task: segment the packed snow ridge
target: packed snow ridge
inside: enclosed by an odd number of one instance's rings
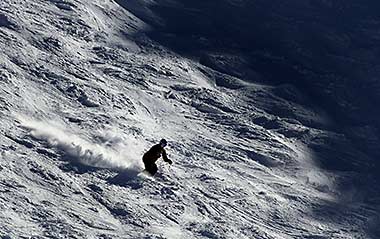
[[[353,143],[343,129],[335,130],[336,117],[315,99],[294,82],[270,81],[279,76],[260,73],[247,66],[255,59],[280,59],[271,52],[255,50],[249,60],[244,49],[226,50],[231,41],[205,23],[193,22],[202,29],[191,31],[189,21],[179,18],[175,23],[176,11],[190,17],[212,12],[213,4],[196,2],[190,5],[175,1],[96,0],[92,1],[68,0],[2,0],[0,6],[0,238],[266,238],[270,239],[303,238],[379,238],[379,204],[377,180],[370,169],[377,167],[367,149]],[[158,161],[159,171],[155,177],[142,176],[142,154],[163,137],[169,141],[167,152],[174,165]],[[214,13],[225,14],[225,7],[234,10],[252,7],[248,1],[221,1]],[[369,123],[367,129],[362,127],[360,132],[375,144],[377,139]],[[262,69],[275,72],[277,64],[272,69],[262,63]],[[218,15],[211,15],[214,24],[221,20]],[[230,28],[242,32],[251,30],[232,26]],[[257,0],[257,6],[264,9],[267,5]]]

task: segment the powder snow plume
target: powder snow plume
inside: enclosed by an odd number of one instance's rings
[[[21,126],[29,130],[32,137],[39,140],[45,141],[52,147],[64,152],[65,156],[71,160],[75,161],[88,166],[113,169],[118,170],[138,171],[142,167],[140,160],[144,146],[136,138],[127,138],[123,137],[114,130],[100,131],[94,131],[94,137],[96,142],[91,142],[75,134],[70,133],[61,125],[52,121],[48,122],[44,121],[28,120],[18,117],[21,123]]]

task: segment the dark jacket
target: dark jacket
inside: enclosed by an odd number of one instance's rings
[[[154,164],[161,156],[162,155],[164,161],[167,162],[171,163],[171,161],[172,160],[168,159],[165,149],[159,144],[158,144],[156,145],[155,145],[147,152],[143,155],[143,162],[146,164]]]

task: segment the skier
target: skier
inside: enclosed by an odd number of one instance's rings
[[[156,173],[158,169],[156,164],[155,163],[161,156],[162,155],[164,161],[170,163],[168,164],[172,164],[172,162],[167,156],[166,152],[164,148],[167,144],[167,142],[165,139],[161,139],[159,144],[154,145],[150,150],[143,155],[143,160],[145,167],[146,171],[148,171],[152,176]]]

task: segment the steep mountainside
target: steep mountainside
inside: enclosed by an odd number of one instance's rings
[[[378,112],[377,47],[378,4],[355,1],[292,1],[287,5],[279,1],[236,1],[100,0],[90,1],[70,0],[0,1],[0,237],[5,238],[308,238],[378,238],[380,234],[378,227],[380,198],[378,192]],[[158,161],[159,173],[154,177],[143,176],[142,154],[162,138],[169,140],[168,155],[175,163],[171,166]]]

